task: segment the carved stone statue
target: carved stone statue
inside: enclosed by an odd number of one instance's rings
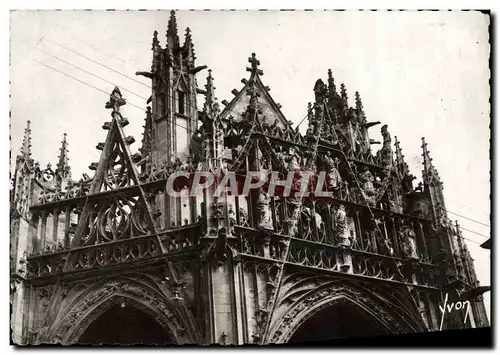
[[[363,196],[369,205],[375,205],[375,203],[376,191],[373,183],[374,179],[374,177],[372,173],[366,168],[364,172],[362,172],[359,176],[359,180],[362,190],[362,192]]]
[[[268,193],[262,190],[261,190],[256,202],[257,216],[257,220],[258,220],[257,224],[259,228],[273,229],[273,224],[271,211],[270,206],[270,201],[271,199]]]
[[[405,257],[410,258],[418,258],[416,244],[416,236],[415,232],[411,229],[407,228],[399,232],[399,235],[401,250]]]
[[[291,149],[290,152],[289,162],[287,167],[289,171],[297,170],[301,170],[301,167],[299,162],[299,158],[297,154],[294,149]]]
[[[379,152],[379,160],[381,165],[386,169],[391,169],[392,167],[392,149],[391,144],[392,140],[389,132],[388,131],[388,127],[387,125],[383,125],[381,129],[381,133],[383,137],[383,146]]]
[[[335,215],[336,227],[337,236],[339,240],[340,244],[340,245],[349,247],[351,244],[351,240],[350,242],[347,226],[347,224],[345,207],[344,205],[340,205]]]
[[[229,204],[228,207],[228,217],[229,225],[231,226],[236,224],[236,214],[235,212],[232,204]]]
[[[340,186],[342,179],[338,170],[339,158],[332,158],[330,153],[324,157],[325,165],[327,170],[326,179],[327,187],[328,191],[337,190]]]

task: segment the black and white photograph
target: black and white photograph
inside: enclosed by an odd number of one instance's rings
[[[491,15],[489,11],[181,10],[23,10],[10,11],[9,56],[10,212],[10,345],[15,346],[137,345],[178,347],[215,345],[220,347],[326,345],[408,344],[424,346],[452,334],[457,343],[469,339],[470,346],[491,346],[492,303],[491,206]]]

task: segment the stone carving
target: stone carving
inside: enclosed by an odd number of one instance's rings
[[[268,193],[261,189],[258,197],[256,202],[257,216],[257,226],[260,228],[273,229],[273,224],[271,211],[270,207],[270,203],[271,199]]]
[[[383,137],[383,146],[379,152],[378,153],[378,158],[381,165],[386,169],[392,169],[393,158],[392,155],[392,149],[391,144],[392,140],[389,132],[388,131],[388,127],[387,125],[383,125],[381,129],[381,133]]]
[[[127,301],[133,302],[135,306],[142,308],[149,313],[155,310],[159,312],[157,319],[162,326],[173,336],[171,337],[181,343],[177,329],[184,328],[182,319],[169,309],[165,307],[165,296],[156,291],[150,290],[138,284],[130,284],[130,281],[112,281],[100,286],[95,292],[88,294],[88,296],[74,307],[59,325],[54,336],[58,335],[67,342],[73,342],[83,329],[108,307],[117,302],[114,298],[108,298],[113,294],[125,294],[135,297]],[[82,316],[87,313],[87,315],[82,321]],[[189,336],[186,332],[182,337]]]
[[[384,306],[371,297],[350,287],[336,285],[321,289],[303,298],[299,301],[293,303],[291,307],[287,310],[282,318],[276,320],[277,327],[273,333],[269,343],[286,343],[298,328],[308,319],[314,314],[335,304],[344,301],[350,301],[367,309],[380,321],[380,325],[385,327],[396,333],[402,333],[412,331],[411,326],[403,325],[405,323],[396,321],[389,311],[389,305]],[[420,324],[412,324],[417,330]]]
[[[361,193],[366,202],[371,206],[374,206],[376,202],[376,197],[377,193],[373,183],[374,181],[374,175],[370,172],[368,168],[365,168],[363,172],[359,176],[359,181],[362,189]]]
[[[405,228],[405,229],[399,232],[399,238],[400,242],[401,250],[405,257],[418,259],[417,249],[416,244],[416,235],[413,230],[409,228]]]
[[[342,183],[342,179],[338,170],[339,160],[338,158],[332,158],[329,152],[324,158],[326,170],[327,171],[326,178],[326,182],[328,191],[337,191]]]
[[[351,243],[349,236],[347,225],[345,206],[344,205],[340,205],[335,215],[337,239],[339,240],[339,244],[343,246],[350,247]]]

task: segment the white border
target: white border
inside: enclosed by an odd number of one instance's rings
[[[129,1],[125,0],[115,1],[104,1],[87,0],[83,1],[53,0],[41,2],[40,1],[4,1],[0,6],[2,10],[0,20],[2,28],[0,35],[0,44],[3,52],[0,58],[2,62],[0,88],[1,86],[0,105],[3,109],[4,121],[4,128],[0,131],[2,135],[0,142],[3,147],[0,159],[4,159],[0,165],[3,171],[0,176],[3,181],[0,199],[5,207],[5,211],[0,215],[3,232],[4,258],[6,264],[8,259],[6,254],[9,247],[9,240],[8,193],[6,187],[10,185],[7,177],[8,163],[6,154],[9,147],[8,126],[9,119],[7,109],[9,105],[9,86],[7,78],[9,78],[9,9],[150,9],[162,9],[166,8],[185,9],[318,9],[441,9],[490,9],[495,13],[498,8],[498,1],[477,0],[473,1],[463,1],[457,0],[436,2],[436,0],[404,1],[396,0],[374,1],[365,0],[353,1],[327,1],[323,0],[313,1],[281,1],[257,0],[235,3],[235,1],[213,1],[209,2],[188,0],[182,1]],[[9,327],[10,311],[7,306],[9,298],[9,277],[7,265],[2,268],[0,283],[3,291],[1,295],[2,299],[0,331],[2,335],[2,354],[16,351],[9,343],[10,332]],[[57,349],[58,352],[82,352],[86,350],[73,348],[66,350]],[[146,349],[133,348],[128,351],[133,351],[138,354],[145,353]],[[498,22],[492,38],[498,38]],[[288,349],[274,350],[266,347],[263,351],[288,351]],[[498,140],[499,132],[499,125],[497,122],[495,134]],[[54,348],[38,349],[46,354]],[[498,170],[499,157],[496,153],[495,164]],[[174,348],[159,351],[177,352]],[[495,319],[497,308],[492,306]],[[187,350],[197,352],[204,348]],[[337,353],[347,350],[333,349]],[[492,283],[496,283],[496,276]],[[499,331],[497,326],[495,334]],[[491,196],[494,201],[496,196]],[[498,222],[495,215],[495,223]],[[497,94],[494,99],[498,99]]]

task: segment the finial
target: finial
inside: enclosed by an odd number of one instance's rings
[[[58,158],[58,162],[56,166],[56,173],[60,178],[67,177],[70,172],[68,152],[70,151],[67,148],[67,135],[65,132],[63,135],[62,145],[60,149],[60,153]]]
[[[159,46],[158,33],[156,30],[153,33],[153,37],[152,48],[153,50],[157,47]]]
[[[27,128],[25,129],[25,133],[23,139],[21,150],[21,156],[25,159],[29,159],[31,156],[31,130],[30,128],[31,122],[29,119],[27,122]]]
[[[341,96],[343,100],[347,103],[348,99],[347,93],[344,83],[342,83],[341,86]]]
[[[334,81],[334,80],[331,69],[328,69],[328,90],[330,98],[331,99],[333,99],[335,97],[336,93],[336,87]]]
[[[212,70],[209,68],[208,73],[207,82],[205,86],[206,91],[205,96],[204,112],[214,119],[219,113],[219,105],[216,98],[215,93],[214,79],[212,76]]]
[[[357,110],[358,114],[362,114],[364,113],[363,106],[360,96],[359,92],[357,90],[355,93],[355,100],[356,112]]]
[[[191,43],[192,39],[191,35],[191,31],[189,27],[187,27],[186,30],[185,39],[185,43]]]
[[[122,98],[122,95],[118,87],[115,87],[111,94],[110,93],[110,98],[108,102],[106,103],[105,108],[108,109],[113,109],[113,112],[118,112],[119,114],[119,110],[120,106],[122,106],[126,104],[126,100]]]
[[[189,27],[186,27],[185,41],[183,46],[185,55],[187,56],[188,60],[191,65],[193,64],[195,59],[194,52],[194,46],[192,40],[191,31]]]
[[[177,28],[177,24],[175,10],[171,10],[170,14],[170,18],[168,23],[167,36],[167,41],[169,45],[173,49],[178,48],[179,46],[179,38]]]
[[[248,58],[248,62],[251,63],[251,68],[248,68],[247,66],[246,70],[252,73],[252,75],[256,74],[261,75],[263,75],[263,71],[258,68],[259,64],[260,66],[260,61],[256,58],[256,54],[252,52],[251,57]]]
[[[422,144],[423,154],[422,152],[423,160],[423,168],[424,166],[423,175],[424,183],[428,184],[435,183],[441,185],[440,179],[437,171],[434,166],[432,162],[433,160],[430,156],[430,152],[427,147],[427,144],[424,137],[422,137]]]
[[[316,103],[322,103],[327,93],[327,88],[323,81],[320,79],[318,79],[315,84],[314,89],[313,88],[315,95]]]

